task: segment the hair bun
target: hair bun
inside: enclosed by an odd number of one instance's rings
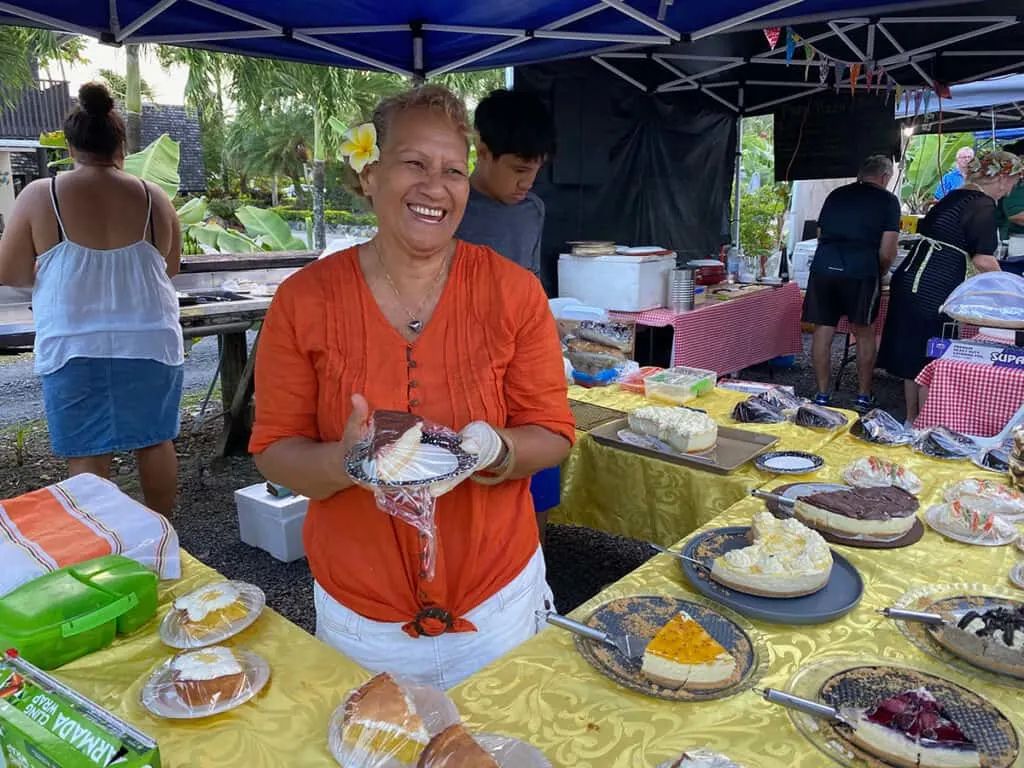
[[[81,86],[78,93],[79,104],[84,111],[92,116],[105,116],[114,109],[114,100],[106,84],[95,82],[90,82]]]

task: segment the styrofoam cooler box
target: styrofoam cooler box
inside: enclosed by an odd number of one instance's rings
[[[281,498],[267,494],[265,482],[234,491],[241,542],[264,550],[282,562],[292,562],[305,556],[302,538],[302,530],[308,506],[308,498],[297,495]]]
[[[608,310],[627,311],[641,311],[666,306],[668,274],[675,267],[676,255],[642,256],[616,255],[584,257],[561,254],[558,265],[558,296],[575,298],[586,304]]]

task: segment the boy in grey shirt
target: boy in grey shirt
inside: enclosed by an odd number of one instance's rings
[[[526,93],[497,89],[480,102],[475,113],[477,160],[471,180],[471,189],[464,217],[455,236],[468,242],[488,246],[537,275],[540,271],[540,252],[545,210],[542,200],[530,191],[540,169],[554,149],[554,126],[548,110],[537,97]]]

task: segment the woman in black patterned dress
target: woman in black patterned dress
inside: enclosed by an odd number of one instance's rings
[[[1001,151],[993,151],[976,158],[970,165],[965,184],[942,198],[928,213],[917,228],[921,239],[893,275],[890,285],[890,301],[878,358],[878,366],[904,380],[907,420],[912,424],[920,411],[921,388],[914,380],[928,362],[926,351],[929,338],[942,336],[943,326],[952,320],[938,311],[949,295],[972,272],[998,271],[1000,267],[995,255],[998,249],[997,216],[996,203],[1012,189],[1024,171],[1024,164],[1017,156]]]

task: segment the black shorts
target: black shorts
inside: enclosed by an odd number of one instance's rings
[[[806,323],[823,326],[836,327],[842,317],[846,316],[850,324],[867,326],[874,323],[878,313],[880,297],[880,281],[878,277],[870,278],[853,278],[825,273],[812,273],[809,278],[807,289],[803,304],[802,320]]]

